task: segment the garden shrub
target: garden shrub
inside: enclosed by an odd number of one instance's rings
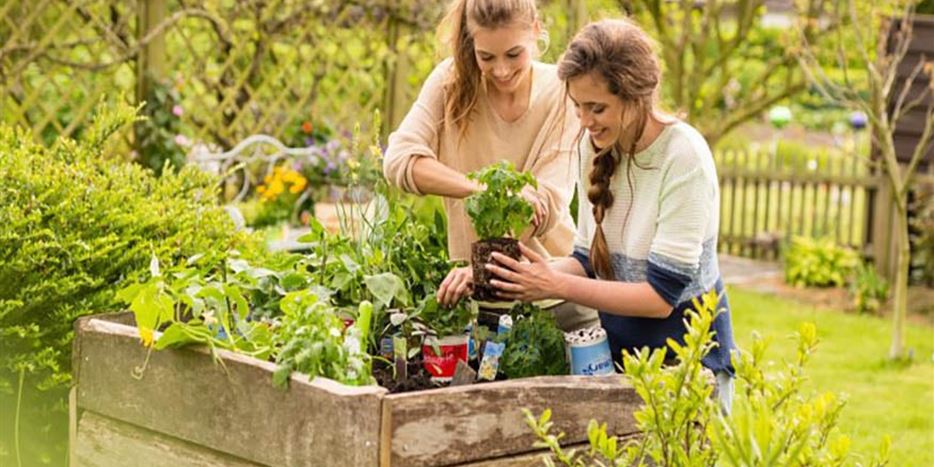
[[[929,185],[925,186],[921,185],[914,191],[912,207],[916,214],[910,221],[913,234],[911,255],[914,274],[912,279],[934,287],[934,186]]]
[[[769,341],[754,334],[750,349],[737,351],[733,356],[737,387],[731,413],[722,412],[714,395],[714,384],[700,360],[715,345],[710,327],[716,313],[716,292],[704,296],[702,304],[695,301],[696,311],[688,311],[685,345],[670,342],[671,347],[651,350],[644,348],[634,354],[624,353],[624,377],[642,400],[644,405],[633,414],[641,436],[621,440],[607,433],[607,424],[591,420],[588,426],[588,447],[567,450],[559,444],[564,433],[552,434],[551,412],[547,410],[537,417],[525,409],[526,421],[539,439],[534,446],[550,449],[552,455],[544,460],[547,465],[558,463],[571,466],[599,465],[734,466],[769,465],[853,465],[858,457],[850,451],[850,440],[838,427],[839,416],[845,402],[832,393],[808,394],[801,389],[805,379],[804,369],[818,343],[816,327],[811,323],[802,323],[797,336],[797,351],[791,360],[776,364],[765,359]],[[890,441],[886,436],[876,457],[868,465],[886,465]],[[669,351],[673,351],[676,362],[672,367],[664,365]]]
[[[108,145],[113,135],[137,119],[134,108],[125,107],[102,107],[79,140],[63,139],[52,149],[36,144],[31,133],[0,125],[0,258],[0,382],[23,369],[39,382],[40,389],[61,388],[70,381],[70,359],[73,321],[81,315],[118,310],[115,292],[125,284],[136,280],[147,268],[153,255],[166,265],[195,254],[223,255],[232,248],[261,252],[247,235],[235,233],[228,215],[217,204],[216,179],[189,166],[176,173],[168,170],[160,179],[139,165],[123,162]]]
[[[830,238],[814,239],[799,236],[792,239],[790,246],[785,254],[785,281],[797,287],[808,286],[826,287],[831,286],[841,287],[847,283],[848,279],[859,263],[859,256],[855,251],[847,247],[839,246]]]
[[[887,281],[877,273],[874,265],[862,263],[858,266],[851,285],[851,294],[853,298],[853,305],[857,312],[862,313],[866,313],[877,314],[882,306],[888,298],[890,289]]]

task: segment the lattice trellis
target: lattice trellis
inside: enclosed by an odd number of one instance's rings
[[[98,100],[125,97],[130,103],[142,99],[145,79],[152,75],[178,92],[181,108],[179,131],[185,141],[228,149],[251,134],[268,133],[294,147],[303,144],[302,122],[347,132],[358,122],[366,129],[376,109],[397,108],[386,120],[392,121],[405,111],[438,58],[434,29],[446,3],[433,0],[367,0],[345,1],[319,0],[170,0],[163,5],[159,0],[122,1],[118,0],[8,0],[0,5],[0,120],[33,129],[38,138],[49,144],[59,135],[71,135],[82,128]],[[542,2],[547,25],[561,42],[567,37],[567,7],[584,0],[551,0]],[[549,59],[564,45],[553,40]]]
[[[0,117],[2,121],[30,128],[42,142],[50,143],[59,135],[71,135],[83,126],[99,99],[123,95],[132,98],[135,73],[133,63],[126,59],[136,47],[135,19],[131,8],[122,2],[92,1],[71,2],[46,0],[35,2],[13,0],[0,4]]]

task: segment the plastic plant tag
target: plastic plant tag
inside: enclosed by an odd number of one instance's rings
[[[479,379],[490,381],[494,381],[498,371],[499,365],[499,360],[505,349],[505,343],[500,343],[489,340],[485,343],[483,356],[479,368],[478,375]]]

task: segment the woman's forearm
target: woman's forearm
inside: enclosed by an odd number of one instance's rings
[[[463,174],[445,165],[433,157],[419,157],[413,162],[412,171],[412,177],[419,191],[426,194],[431,194],[460,199],[468,197],[479,190],[479,184],[469,179]]]
[[[564,273],[560,275],[556,290],[558,297],[565,300],[613,314],[632,317],[661,318],[668,318],[673,308],[647,282],[633,283],[593,279],[573,274]]]

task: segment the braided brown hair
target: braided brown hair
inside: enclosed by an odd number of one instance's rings
[[[623,101],[627,112],[634,112],[635,117],[633,138],[629,148],[623,148],[619,139],[611,146],[601,149],[594,159],[594,166],[589,176],[591,187],[587,195],[592,204],[596,229],[590,252],[590,260],[597,275],[603,278],[614,278],[607,243],[602,226],[605,214],[615,200],[609,184],[620,164],[626,162],[626,174],[629,190],[633,192],[632,164],[642,169],[634,159],[637,142],[641,139],[653,110],[657,89],[661,76],[660,66],[654,51],[652,41],[642,29],[630,21],[616,19],[590,23],[577,34],[569,45],[558,66],[558,76],[567,84],[570,80],[593,73],[607,83],[609,92]],[[631,208],[631,203],[624,218],[624,226],[628,219]],[[622,128],[619,135],[625,134]]]

